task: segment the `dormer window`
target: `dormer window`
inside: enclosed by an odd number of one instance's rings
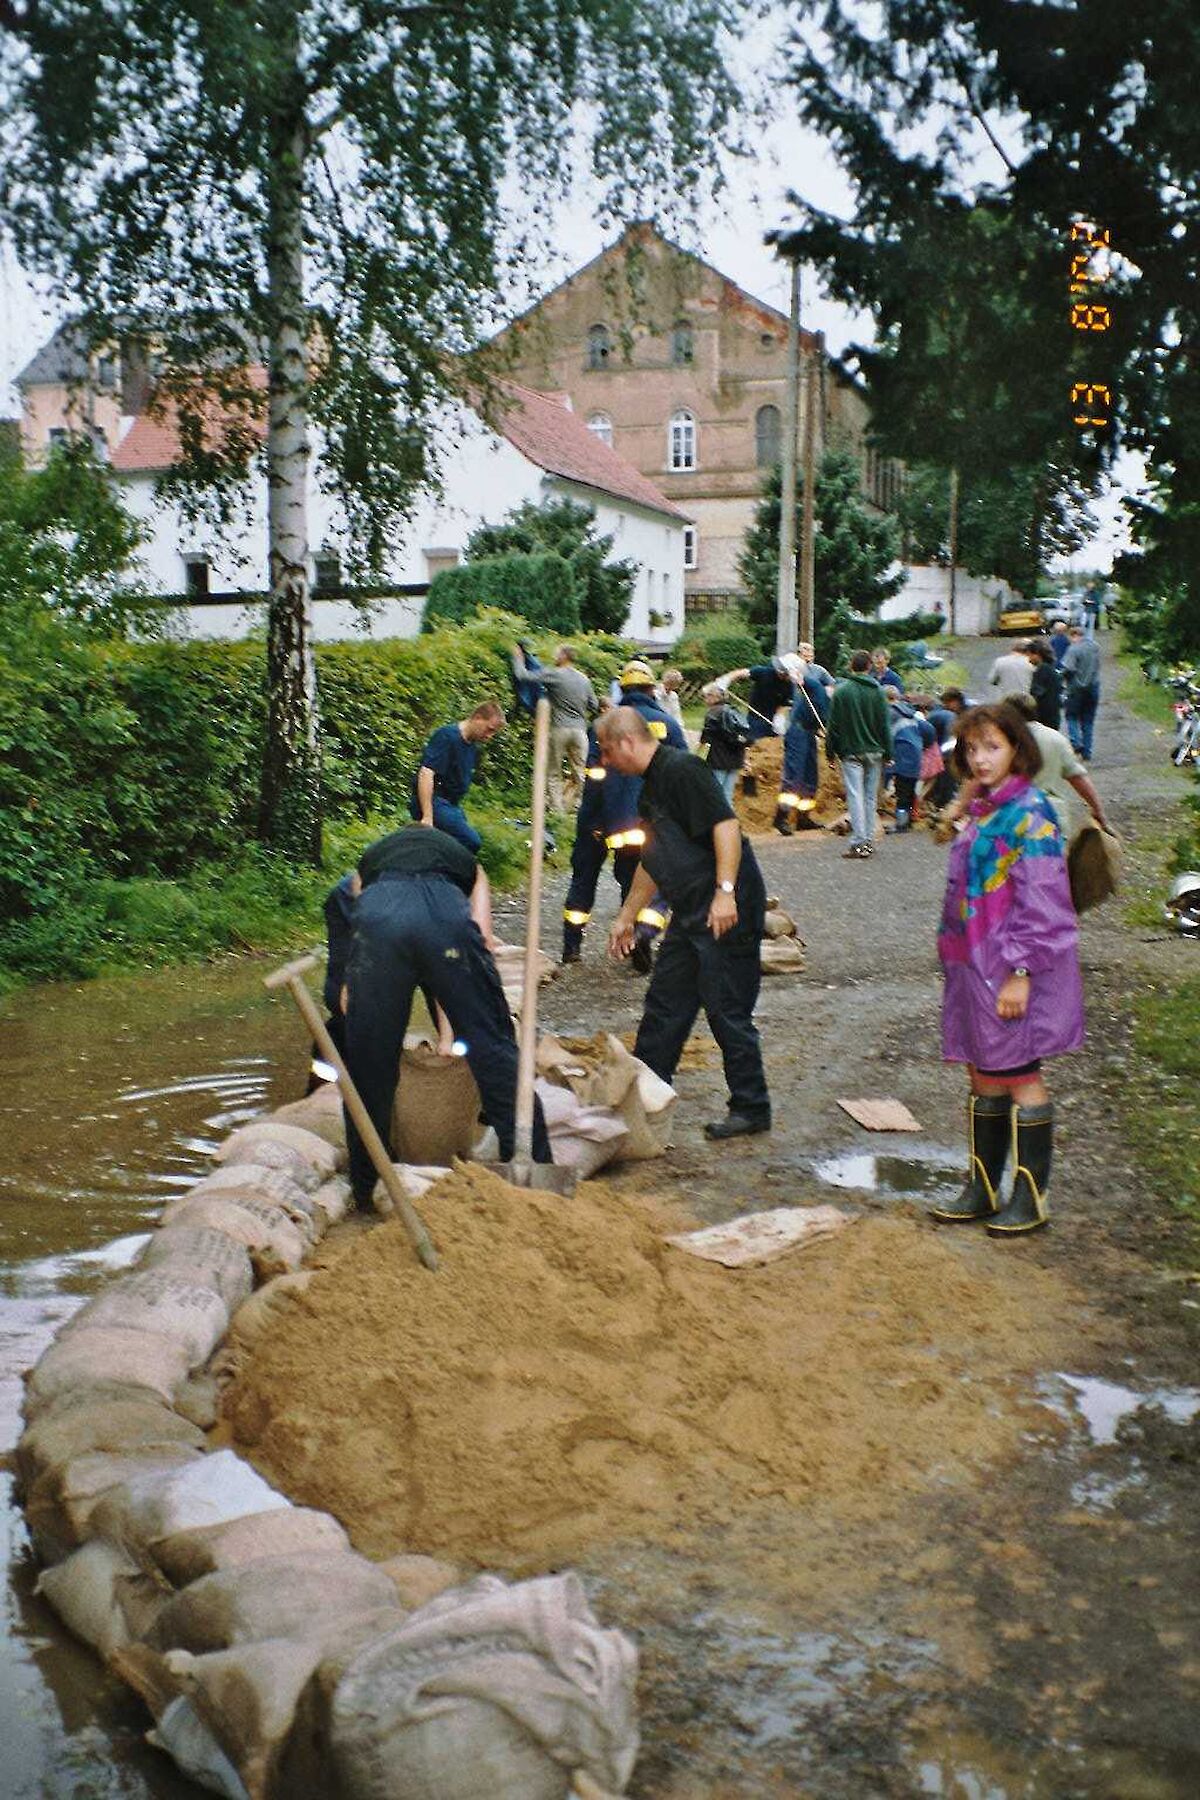
[[[597,412],[590,415],[587,421],[587,428],[596,438],[607,446],[611,447],[613,442],[613,427],[611,418],[605,414]]]
[[[675,366],[691,366],[694,359],[694,346],[692,329],[688,321],[677,321],[672,330],[671,343],[671,360]]]
[[[589,329],[587,344],[588,367],[594,370],[605,369],[609,366],[612,352],[611,332],[604,324],[596,324]]]

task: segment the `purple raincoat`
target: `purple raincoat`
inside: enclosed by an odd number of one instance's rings
[[[938,946],[945,977],[942,1021],[943,1059],[989,1070],[1006,1070],[1079,1048],[1084,1042],[1083,996],[1077,945],[1077,921],[1071,898],[1061,831],[1048,798],[1023,776],[1015,775],[971,802],[971,821],[952,845]],[[1013,968],[1027,966],[1031,975],[1029,1006],[1024,1019],[1002,1021],[995,1012],[998,992]]]

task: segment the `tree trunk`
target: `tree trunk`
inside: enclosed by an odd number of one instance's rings
[[[309,455],[304,278],[303,211],[306,141],[302,109],[285,109],[274,127],[271,160],[268,259],[269,315],[269,401],[267,447],[269,569],[270,591],[267,661],[268,717],[259,814],[259,836],[294,859],[318,862],[321,854],[320,737],[308,568],[307,490]]]

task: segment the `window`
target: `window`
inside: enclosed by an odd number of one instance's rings
[[[611,448],[613,440],[613,425],[610,417],[602,413],[594,413],[587,419],[587,429],[599,440]]]
[[[694,358],[694,349],[692,327],[685,321],[677,321],[672,330],[671,353],[672,363],[678,366],[690,366]]]
[[[611,335],[606,325],[596,324],[589,329],[587,344],[588,367],[594,370],[607,368],[610,362],[612,347]]]
[[[758,409],[755,422],[756,465],[761,468],[774,467],[781,459],[781,416],[779,408],[772,404],[767,404]]]
[[[685,570],[696,570],[699,565],[699,555],[698,528],[692,524],[683,527],[683,561]]]
[[[314,591],[319,594],[327,594],[337,592],[341,586],[341,575],[340,558],[336,550],[323,549],[314,556]]]
[[[210,583],[211,570],[208,558],[203,556],[186,557],[184,562],[185,576],[185,589],[188,599],[193,600],[205,598],[210,594],[211,582]]]
[[[116,384],[116,360],[110,353],[98,357],[97,364],[97,382],[99,387],[103,389],[113,389]]]
[[[48,449],[52,452],[57,449],[65,447],[68,443],[71,435],[68,429],[60,427],[51,427],[48,432]]]
[[[668,468],[675,471],[689,471],[697,468],[697,431],[695,416],[684,408],[672,415],[669,426],[668,443]]]

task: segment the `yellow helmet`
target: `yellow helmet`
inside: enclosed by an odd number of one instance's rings
[[[649,665],[642,660],[631,660],[622,670],[619,679],[621,688],[653,688],[655,684],[655,676]]]

